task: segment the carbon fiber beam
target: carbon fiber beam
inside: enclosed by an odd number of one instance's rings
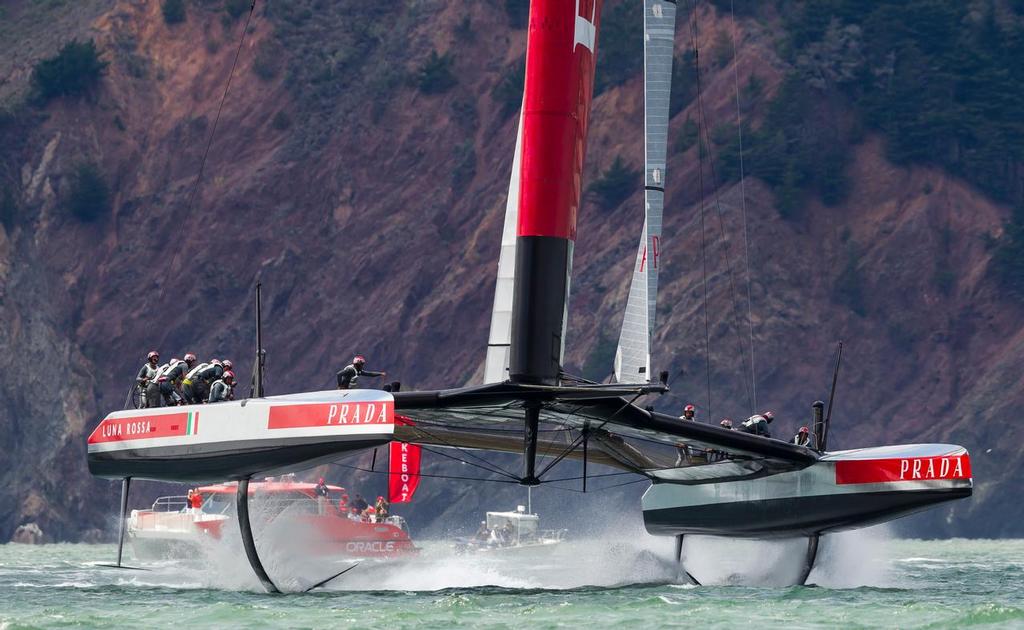
[[[280,591],[270,578],[262,564],[256,548],[251,526],[248,504],[248,496],[249,478],[244,478],[238,482],[236,493],[236,506],[239,528],[243,544],[249,563],[266,590],[270,593],[279,593]]]

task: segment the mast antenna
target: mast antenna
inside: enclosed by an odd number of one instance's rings
[[[264,384],[265,362],[266,351],[263,349],[262,338],[262,310],[261,305],[262,283],[258,282],[256,288],[256,360],[254,374],[254,391],[255,397],[260,398],[265,397]]]
[[[827,447],[828,436],[833,407],[834,399],[841,362],[843,349],[843,342],[839,340],[838,347],[838,351],[831,387],[830,395],[826,415],[824,421],[823,430],[820,442],[820,449],[823,453]]]

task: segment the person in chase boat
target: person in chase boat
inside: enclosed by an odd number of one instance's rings
[[[356,355],[350,364],[335,374],[337,378],[338,389],[350,389],[357,388],[357,382],[359,378],[363,376],[372,377],[381,377],[386,376],[386,372],[375,372],[364,369],[366,361],[362,355]]]

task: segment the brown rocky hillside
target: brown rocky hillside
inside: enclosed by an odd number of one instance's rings
[[[526,35],[500,1],[397,3],[384,24],[372,3],[257,3],[194,204],[189,199],[245,21],[212,0],[187,2],[186,21],[167,25],[156,0],[6,3],[0,25],[0,97],[10,112],[0,119],[0,184],[15,196],[16,213],[0,230],[0,447],[0,541],[23,523],[36,522],[51,539],[72,540],[109,533],[117,490],[88,476],[84,438],[105,412],[122,407],[126,390],[147,350],[234,358],[247,384],[252,346],[251,298],[256,281],[264,282],[270,392],[324,389],[356,350],[411,388],[455,386],[480,378],[516,120],[502,92],[522,63]],[[894,166],[885,159],[884,137],[868,132],[855,147],[847,172],[852,187],[843,202],[828,207],[808,191],[797,218],[780,216],[775,193],[756,177],[745,180],[757,405],[775,410],[784,434],[807,422],[811,401],[827,396],[836,341],[846,343],[831,446],[843,448],[909,441],[951,441],[971,449],[976,496],[913,522],[912,535],[1024,536],[1015,479],[1024,473],[1021,424],[1013,411],[1024,406],[1024,312],[993,280],[991,240],[999,235],[1010,210],[939,168]],[[715,186],[704,166],[712,389],[711,410],[706,407],[698,145],[676,142],[670,156],[656,367],[675,373],[672,395],[653,403],[666,410],[694,400],[705,420],[745,416],[751,406],[740,185]],[[612,209],[591,198],[580,214],[567,355],[570,371],[609,369],[642,217],[640,189]],[[697,10],[703,65],[723,32],[736,35],[738,84],[760,83],[743,114],[756,130],[788,66],[776,52],[778,20],[743,18],[737,25],[708,5]],[[594,104],[586,177],[592,182],[619,157],[632,169],[642,164],[642,95],[640,75],[600,92]],[[108,66],[99,86],[83,97],[26,104],[31,67],[73,38],[94,39]],[[464,520],[494,505],[495,495],[476,486],[424,481],[424,504],[411,507],[424,528]],[[701,68],[708,125],[736,132],[732,58]],[[110,186],[110,212],[85,222],[67,211],[75,168],[85,160],[96,164]],[[432,51],[450,66],[454,84],[440,91],[429,68]],[[676,137],[699,115],[692,100],[672,118]],[[680,15],[679,55],[692,44],[684,15]],[[616,495],[631,510],[636,493]]]

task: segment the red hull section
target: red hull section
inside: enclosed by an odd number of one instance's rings
[[[308,525],[315,533],[316,540],[311,541],[317,550],[332,555],[340,555],[358,557],[390,557],[418,553],[417,549],[404,531],[394,525],[382,523],[357,522],[341,516],[327,515],[323,516],[307,516],[302,518],[303,523]]]
[[[972,477],[969,457],[966,453],[961,455],[921,457],[889,458],[884,459],[837,461],[835,469],[835,480],[837,485],[920,481],[942,479],[968,479]]]

